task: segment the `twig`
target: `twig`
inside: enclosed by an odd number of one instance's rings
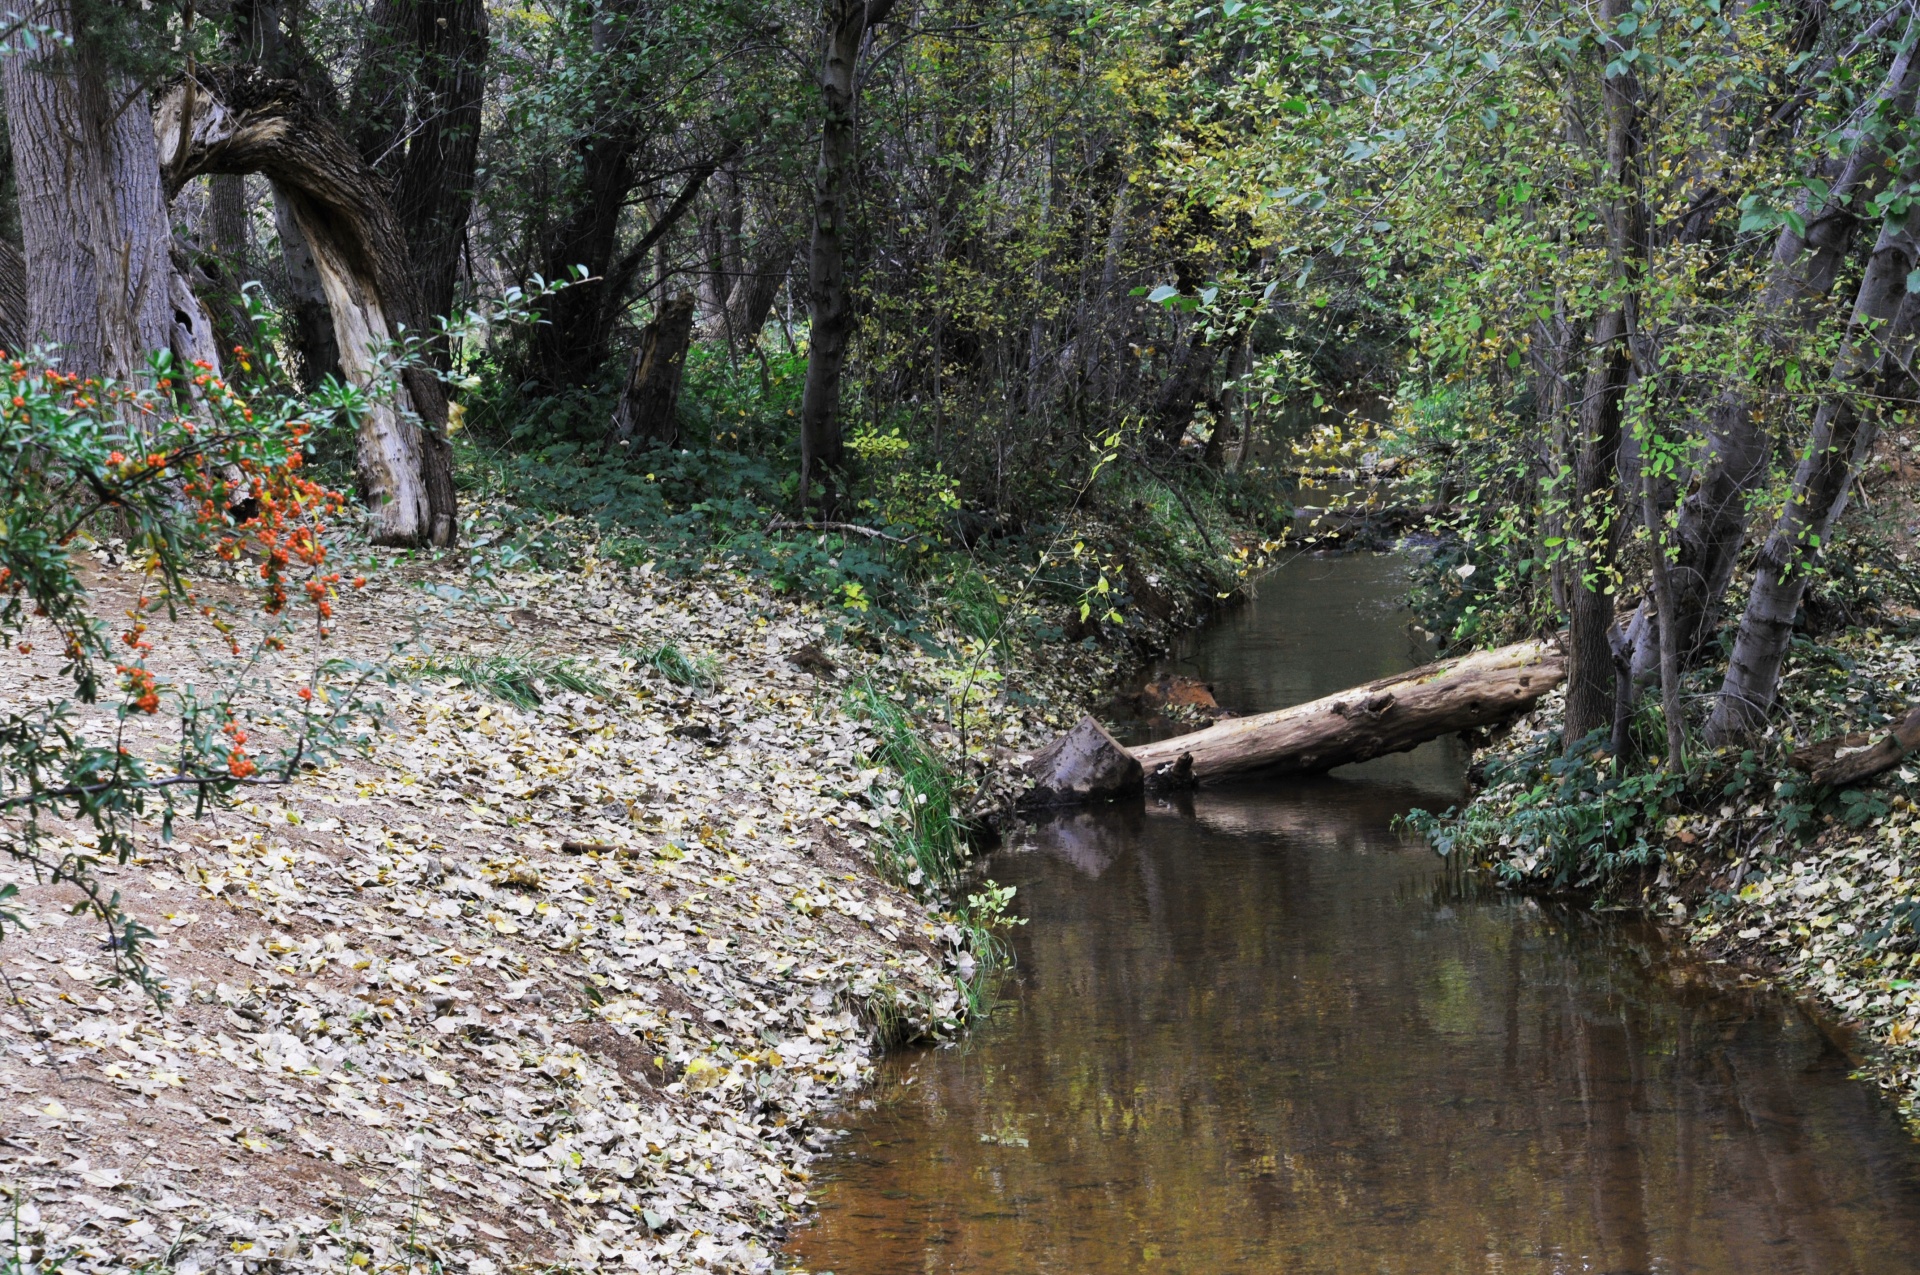
[[[795,531],[851,533],[896,544],[904,545],[919,539],[918,534],[903,538],[872,528],[856,524],[836,521],[797,521],[780,518],[770,520],[767,527],[768,531]]]

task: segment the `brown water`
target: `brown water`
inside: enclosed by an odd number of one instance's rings
[[[1042,825],[992,859],[992,876],[1019,888],[1018,966],[999,1011],[957,1046],[896,1055],[828,1159],[820,1217],[790,1245],[794,1263],[843,1275],[1165,1272],[1883,1273],[1920,1271],[1920,1154],[1873,1092],[1847,1078],[1847,1063],[1800,1013],[1770,993],[1717,989],[1645,929],[1449,884],[1434,856],[1390,827],[1409,805],[1445,803],[1458,787],[1458,753],[1431,746],[1326,779],[1199,793],[1190,802],[1108,810]],[[1181,667],[1213,681],[1222,703],[1248,711],[1287,704],[1404,667],[1421,657],[1393,604],[1401,587],[1392,558],[1302,560],[1266,582],[1259,599],[1201,637]]]

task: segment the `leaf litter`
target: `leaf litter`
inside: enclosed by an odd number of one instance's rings
[[[477,604],[453,569],[410,563],[381,571],[335,642],[346,655],[380,661],[424,618],[435,634],[431,659],[404,661],[371,753],[190,824],[107,877],[157,935],[149,956],[174,998],[166,1009],[108,981],[101,937],[61,893],[13,872],[25,931],[7,935],[0,1009],[0,1227],[21,1270],[456,1270],[769,1271],[777,1242],[808,1207],[809,1160],[826,1145],[815,1120],[865,1081],[885,1044],[951,1033],[966,1015],[962,928],[876,872],[874,851],[899,817],[901,794],[875,758],[883,742],[843,692],[855,674],[930,704],[935,744],[961,751],[936,706],[963,681],[981,683],[968,761],[977,784],[1058,730],[1077,670],[1027,676],[1017,701],[952,656],[886,636],[840,644],[822,611],[717,567],[683,580],[597,563],[589,553],[575,571],[518,574],[491,605]],[[49,673],[42,656],[0,668],[0,690],[23,694]],[[490,693],[488,669],[506,668],[513,693]]]

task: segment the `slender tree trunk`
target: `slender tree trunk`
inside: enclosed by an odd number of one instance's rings
[[[1753,585],[1707,732],[1709,742],[1718,746],[1737,742],[1763,729],[1774,701],[1780,671],[1807,582],[1844,509],[1852,483],[1876,436],[1883,397],[1911,397],[1912,377],[1909,367],[1916,309],[1906,283],[1919,257],[1920,207],[1918,203],[1902,221],[1883,226],[1859,286],[1847,339],[1835,361],[1830,386],[1816,409],[1811,438],[1798,466],[1788,500],[1759,555]],[[1913,181],[1920,173],[1908,171],[1902,178]]]
[[[25,340],[55,346],[68,371],[126,379],[138,376],[151,352],[169,347],[172,311],[171,238],[151,118],[139,103],[125,105],[137,89],[112,71],[76,21],[76,9],[64,0],[45,0],[26,15],[75,35],[71,47],[45,40],[0,56],[21,220],[28,309]]]
[[[1585,382],[1579,418],[1579,442],[1574,468],[1573,506],[1568,519],[1569,543],[1579,545],[1579,555],[1569,565],[1569,661],[1564,742],[1569,750],[1590,732],[1612,722],[1616,697],[1615,668],[1609,631],[1614,619],[1614,577],[1618,522],[1614,502],[1621,435],[1621,411],[1630,369],[1623,312],[1607,311],[1595,323],[1592,346],[1593,365]]]
[[[813,213],[808,285],[810,332],[807,370],[801,406],[799,496],[803,513],[816,483],[821,489],[821,508],[830,513],[839,505],[839,470],[842,463],[841,380],[854,321],[847,271],[847,221],[855,151],[858,57],[868,30],[884,20],[895,0],[828,0],[824,62],[820,83],[823,114],[820,151],[813,184]]]
[[[1596,320],[1592,344],[1594,361],[1584,388],[1569,538],[1582,547],[1569,582],[1569,665],[1564,745],[1570,750],[1589,732],[1611,723],[1616,702],[1616,668],[1611,634],[1615,596],[1615,554],[1620,523],[1615,508],[1622,410],[1630,373],[1635,291],[1646,223],[1639,187],[1640,128],[1638,83],[1633,73],[1602,76],[1607,123],[1605,180],[1611,188],[1603,209],[1614,267],[1614,305]],[[1631,8],[1625,0],[1603,0],[1602,27],[1611,32]],[[1608,61],[1623,51],[1618,36],[1610,36],[1603,48]]]
[[[1699,483],[1683,503],[1676,530],[1677,552],[1672,579],[1675,636],[1683,664],[1695,663],[1719,623],[1721,607],[1746,539],[1751,504],[1766,479],[1771,442],[1754,413],[1755,387],[1743,377],[1725,391],[1712,410],[1707,429],[1711,456]],[[1884,148],[1874,134],[1861,133],[1822,197],[1805,190],[1798,208],[1806,234],[1784,226],[1776,239],[1762,313],[1778,317],[1777,347],[1813,320],[1860,237],[1864,211],[1888,177]],[[1857,114],[1870,119],[1886,112],[1910,118],[1920,86],[1920,51],[1911,42],[1920,19],[1909,19],[1907,35],[1871,103]],[[1652,678],[1662,655],[1654,641],[1637,643],[1633,659],[1636,685]]]

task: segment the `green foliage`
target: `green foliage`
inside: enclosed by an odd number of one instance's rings
[[[405,670],[412,678],[451,680],[523,710],[537,708],[553,688],[602,698],[610,694],[606,686],[593,672],[570,659],[544,656],[531,652],[504,652],[483,656],[461,654],[420,656],[409,662]]]
[[[163,352],[151,360],[142,386],[81,379],[33,357],[1,364],[12,390],[0,407],[0,641],[26,657],[41,643],[61,655],[58,679],[0,709],[0,847],[48,881],[73,885],[108,930],[115,980],[132,979],[160,998],[142,955],[146,934],[96,876],[97,864],[131,858],[137,826],[153,822],[168,837],[176,814],[227,798],[244,785],[286,781],[302,767],[362,740],[357,730],[378,708],[363,693],[375,672],[317,657],[289,696],[276,667],[296,638],[328,636],[343,577],[327,564],[343,498],[303,476],[303,441],[329,412],[306,400],[262,394],[246,401],[204,366],[184,369]],[[211,683],[167,685],[148,666],[155,617],[200,613],[232,658],[210,666]],[[111,627],[86,582],[79,558],[97,548],[136,580],[136,600]],[[188,576],[202,566],[224,575],[238,562],[260,584],[256,610],[204,600]],[[144,718],[173,737],[164,747],[136,743]],[[265,728],[276,743],[249,737]]]
[[[948,763],[919,737],[903,709],[864,678],[848,690],[851,710],[871,722],[881,738],[874,759],[891,770],[897,783],[897,800],[883,807],[890,820],[876,846],[877,864],[885,878],[932,898],[953,891],[972,856],[967,833],[954,814],[959,779]]]
[[[1488,793],[1466,806],[1437,815],[1417,809],[1405,816],[1406,825],[1426,838],[1438,853],[1486,863],[1514,884],[1544,884],[1551,888],[1591,890],[1606,894],[1656,867],[1664,857],[1658,839],[1667,804],[1686,789],[1685,776],[1664,771],[1623,773],[1601,753],[1598,734],[1563,756],[1557,735],[1543,733],[1527,749],[1488,768]]]

